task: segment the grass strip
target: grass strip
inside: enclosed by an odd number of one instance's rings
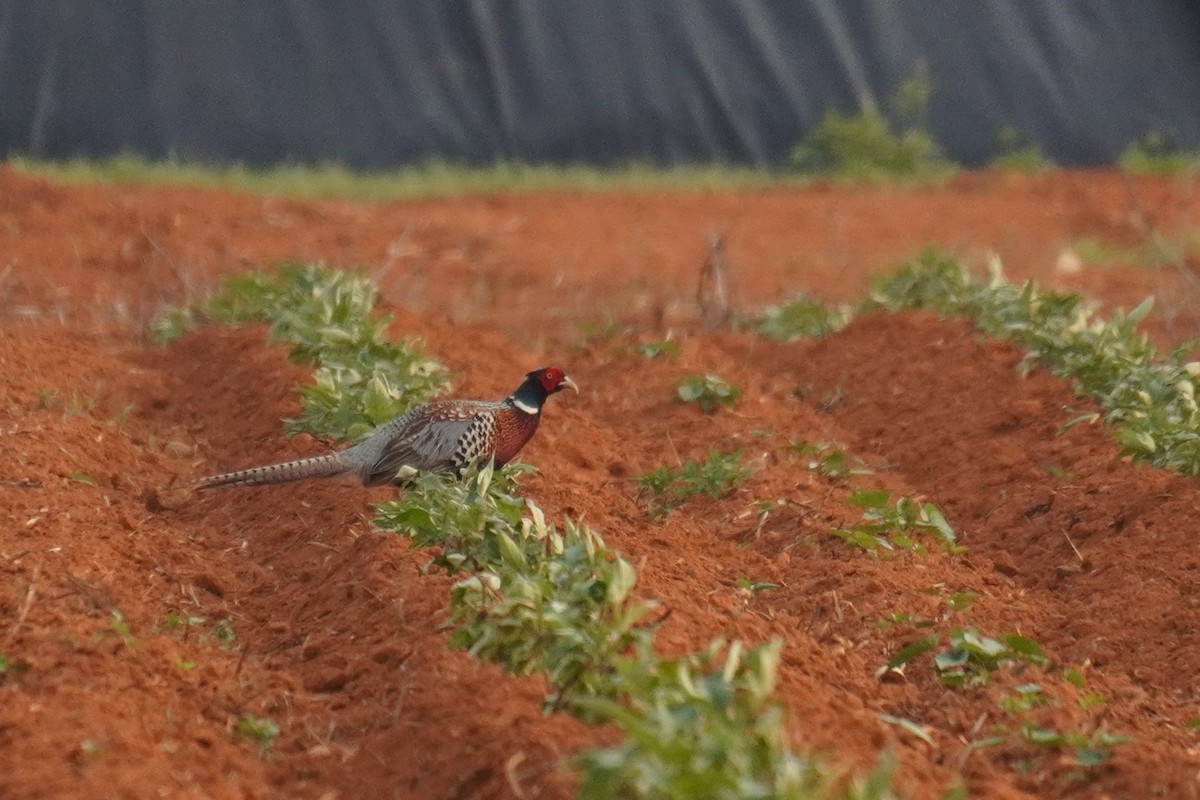
[[[804,182],[800,176],[773,173],[756,168],[721,165],[664,168],[633,162],[608,168],[579,165],[543,165],[503,162],[482,166],[437,161],[389,171],[362,171],[337,163],[280,165],[260,168],[239,164],[210,164],[172,160],[154,161],[136,155],[120,155],[105,159],[79,159],[57,162],[21,157],[11,157],[7,163],[20,172],[45,176],[68,183],[135,183],[231,189],[269,195],[314,199],[341,198],[374,201],[486,193],[547,191],[670,190],[753,189]]]

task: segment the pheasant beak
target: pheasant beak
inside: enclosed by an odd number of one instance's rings
[[[571,378],[564,375],[563,379],[558,384],[556,388],[558,391],[568,387],[578,394],[579,391],[577,386]]]

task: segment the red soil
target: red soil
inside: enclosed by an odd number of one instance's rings
[[[1102,427],[1062,424],[1094,406],[1048,373],[1018,377],[1016,349],[927,314],[873,315],[824,340],[786,345],[699,328],[693,296],[709,232],[726,234],[735,302],[747,312],[800,290],[838,301],[860,296],[868,278],[932,242],[979,263],[993,251],[1015,278],[1030,276],[1125,307],[1152,293],[1161,299],[1148,327],[1165,344],[1199,332],[1193,264],[1154,270],[1129,264],[1061,271],[1063,249],[1083,236],[1123,245],[1200,226],[1187,188],[1168,181],[1074,172],[1027,178],[977,174],[928,190],[826,187],[745,192],[504,195],[377,204],[290,201],[176,188],[66,187],[0,170],[0,658],[0,797],[248,797],[561,798],[573,792],[568,756],[615,735],[541,710],[542,681],[512,678],[445,646],[449,579],[424,569],[429,556],[371,528],[371,504],[391,493],[322,483],[193,495],[179,488],[199,474],[321,449],[306,437],[285,438],[278,420],[299,410],[293,389],[307,377],[256,329],[201,328],[166,349],[146,342],[144,327],[162,308],[213,288],[221,275],[293,259],[369,268],[395,316],[394,336],[416,335],[457,372],[456,392],[500,396],[529,368],[546,361],[566,365],[584,393],[551,399],[544,427],[522,457],[542,471],[521,485],[553,518],[582,517],[639,567],[639,591],[672,611],[657,640],[665,653],[700,649],[715,635],[786,641],[779,691],[796,745],[860,769],[889,747],[898,756],[897,785],[914,797],[935,797],[962,778],[972,797],[1196,797],[1200,559],[1194,539],[1200,487],[1194,480],[1127,463]],[[941,686],[926,656],[883,682],[875,673],[908,640],[963,625],[1036,638],[1054,660],[1049,669],[1003,670],[981,689]],[[845,500],[852,486],[881,487],[939,504],[969,550],[964,554],[870,556],[825,533],[860,516]],[[724,500],[694,500],[660,522],[646,517],[631,477],[714,448],[740,449],[754,476]],[[973,751],[966,744],[1027,722],[1058,730],[1131,735],[1103,767],[1075,768],[1070,753],[1008,741]],[[713,372],[746,390],[739,407],[710,416],[673,401],[673,387],[689,372]],[[833,481],[807,469],[789,441],[837,441],[874,468],[874,474]],[[628,352],[631,341],[661,337],[669,327],[684,344],[678,359],[648,361]],[[273,719],[281,730],[268,754],[233,730],[243,714]],[[1052,702],[1026,713],[1006,713],[999,701],[1028,681],[1040,682]],[[934,747],[877,716],[902,716],[926,726]],[[979,595],[969,609],[952,617],[943,598],[966,590]],[[879,624],[893,613],[934,621],[931,628]],[[740,588],[745,579],[779,584],[758,594]],[[1066,666],[1083,675],[1082,690],[1064,679]]]

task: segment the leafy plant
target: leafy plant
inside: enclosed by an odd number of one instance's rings
[[[233,729],[233,734],[257,742],[263,754],[269,754],[275,740],[280,733],[280,729],[276,723],[268,718],[260,718],[246,713],[235,722]]]
[[[908,497],[899,497],[892,503],[890,492],[858,489],[851,493],[849,503],[865,508],[862,522],[847,529],[834,529],[830,533],[857,547],[873,553],[880,548],[888,550],[902,549],[920,553],[928,552],[926,546],[915,537],[919,534],[930,534],[947,552],[961,553],[966,549],[957,544],[957,537],[940,510],[933,503],[922,503]]]
[[[1053,167],[1053,163],[1037,145],[1031,142],[1015,126],[1007,125],[1000,129],[998,136],[998,151],[991,163],[992,168],[1005,171],[1029,173],[1042,172]]]
[[[204,617],[195,616],[181,612],[172,611],[168,613],[162,625],[160,626],[161,630],[170,631],[175,631],[202,624],[206,621]]]
[[[580,703],[600,718],[614,719],[629,735],[615,746],[587,751],[576,759],[582,770],[579,796],[587,798],[649,797],[654,798],[798,798],[814,796],[821,775],[811,763],[789,752],[780,709],[770,700],[783,644],[777,640],[750,650],[717,639],[703,652],[675,659],[661,659],[644,650],[615,664],[620,683],[631,688],[628,706],[609,698],[582,698]]]
[[[27,662],[19,659],[14,659],[8,656],[0,655],[0,679],[6,675],[29,669],[31,665]]]
[[[1050,747],[1070,747],[1074,752],[1075,762],[1078,766],[1090,768],[1103,765],[1110,759],[1114,747],[1132,741],[1131,737],[1098,730],[1089,735],[1079,732],[1061,732],[1051,729],[1037,727],[1031,724],[1024,727],[1022,733],[1026,740],[1033,744]]]
[[[976,628],[952,630],[949,639],[949,648],[934,655],[934,665],[942,682],[954,686],[985,683],[989,675],[1006,664],[1023,661],[1043,666],[1049,662],[1040,644],[1033,640],[1016,634],[1004,634],[997,639],[980,634]]]
[[[194,327],[197,321],[197,316],[194,308],[190,306],[168,307],[150,324],[148,333],[152,341],[162,344],[169,344],[178,340],[189,330]]]
[[[706,495],[713,498],[721,497],[748,478],[752,470],[740,465],[740,450],[725,455],[714,449],[709,452],[704,462],[685,462],[678,468],[660,467],[650,473],[636,478],[640,493],[646,501],[648,509],[654,516],[665,515],[696,495]]]
[[[120,610],[112,609],[109,625],[110,630],[119,637],[123,645],[128,649],[133,650],[138,649],[141,645],[140,641],[133,635],[130,627],[123,614]]]
[[[788,449],[807,458],[807,467],[826,477],[838,479],[853,475],[865,475],[873,472],[844,449],[832,443],[794,442],[788,445]]]
[[[661,340],[641,343],[636,347],[637,353],[647,359],[658,358],[673,358],[678,356],[681,349],[678,341],[671,338],[666,338]]]
[[[830,176],[850,180],[911,179],[941,178],[953,171],[953,166],[943,158],[935,139],[922,125],[932,93],[932,83],[927,69],[920,64],[897,90],[895,100],[897,123],[890,122],[871,101],[864,99],[857,114],[845,114],[837,110],[829,110],[818,125],[789,155],[791,167],[804,174]]]
[[[850,308],[842,306],[834,307],[808,295],[800,294],[788,302],[765,309],[759,318],[756,332],[768,338],[791,341],[803,338],[817,338],[842,329],[850,320]]]
[[[722,406],[731,407],[736,404],[742,393],[741,388],[729,384],[717,376],[711,374],[706,376],[692,375],[685,378],[677,388],[677,396],[682,402],[696,403],[704,413],[712,413]]]
[[[226,647],[232,646],[236,641],[236,635],[230,618],[224,618],[217,621],[213,626],[212,633],[221,646]]]
[[[1159,130],[1149,130],[1140,138],[1130,143],[1118,159],[1118,167],[1127,172],[1142,174],[1175,175],[1194,170],[1200,167],[1200,152],[1186,152],[1173,145],[1166,134]]]
[[[1047,704],[1050,700],[1041,684],[1031,682],[1019,685],[1015,689],[1013,693],[1002,697],[999,703],[1001,709],[1009,714],[1019,714],[1028,712],[1035,708]]]
[[[973,686],[986,683],[993,672],[1008,664],[1022,662],[1045,666],[1050,662],[1041,646],[1036,641],[1017,634],[1005,634],[995,638],[983,635],[976,628],[955,628],[950,632],[946,648],[934,654],[933,663],[941,683],[953,686]],[[886,665],[884,670],[895,670],[919,657],[936,649],[942,641],[938,635],[931,634],[907,643]]]
[[[512,496],[513,480],[485,466],[458,482],[435,476],[421,476],[403,498],[379,506],[376,522],[382,528],[411,537],[417,546],[442,545],[442,551],[433,562],[452,573],[470,572],[452,590],[452,618],[458,626],[451,642],[478,657],[496,661],[515,674],[545,673],[557,690],[552,701],[559,706],[580,695],[611,693],[610,678],[604,666],[638,637],[636,625],[654,606],[628,600],[636,577],[629,563],[606,549],[599,536],[585,526],[568,522],[562,532],[547,524],[540,508]]]

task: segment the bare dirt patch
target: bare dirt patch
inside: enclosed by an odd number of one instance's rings
[[[870,765],[885,746],[898,754],[898,784],[915,797],[936,796],[962,777],[972,797],[1196,796],[1197,638],[1196,481],[1124,462],[1103,428],[1063,423],[1093,407],[1049,374],[1017,375],[1018,351],[928,314],[872,315],[821,341],[785,345],[697,326],[696,281],[710,231],[726,234],[735,302],[749,310],[801,290],[832,300],[854,299],[872,276],[932,242],[980,263],[993,251],[1015,278],[1031,276],[1126,307],[1153,293],[1161,299],[1150,329],[1165,344],[1198,333],[1193,263],[1153,270],[1131,264],[1063,270],[1063,252],[1085,236],[1129,247],[1155,225],[1170,233],[1200,225],[1184,186],[1105,173],[962,177],[945,187],[912,190],[821,186],[791,191],[509,195],[377,204],[299,202],[174,188],[64,187],[0,170],[0,658],[0,796],[406,797],[568,797],[574,787],[565,758],[614,735],[541,710],[542,682],[512,678],[445,646],[448,579],[425,569],[428,556],[372,529],[370,503],[390,494],[321,483],[190,496],[180,488],[197,474],[320,450],[320,442],[282,436],[279,420],[299,411],[292,388],[307,377],[257,330],[199,329],[167,349],[146,342],[145,326],[163,307],[214,287],[221,275],[295,259],[370,270],[395,316],[393,336],[418,336],[455,370],[462,395],[500,396],[543,360],[564,364],[585,392],[551,401],[544,426],[522,457],[542,470],[522,485],[550,514],[582,516],[640,567],[639,591],[672,610],[657,640],[666,652],[697,650],[718,634],[786,641],[779,693],[796,744],[857,768]],[[962,624],[1036,638],[1053,658],[1048,670],[1004,671],[980,689],[939,684],[927,659],[884,682],[875,673],[907,640]],[[874,558],[827,534],[862,514],[845,501],[852,486],[872,486],[937,502],[969,551]],[[632,476],[716,449],[740,451],[753,476],[723,500],[696,499],[659,521],[638,504]],[[1110,730],[1133,737],[1104,765],[1083,771],[1063,752],[1007,741],[974,751],[966,744],[1027,721],[1058,731]],[[673,399],[677,382],[688,373],[715,373],[746,390],[738,408],[708,416]],[[870,476],[830,479],[811,471],[789,442],[838,442],[875,470]],[[1003,710],[1004,699],[1029,680],[1041,683],[1050,700],[1023,717]],[[644,360],[629,347],[672,331],[683,344],[677,359]],[[246,716],[273,720],[281,731],[267,746],[237,732]],[[880,719],[882,713],[926,725],[933,746]],[[950,614],[945,598],[961,591],[977,595],[968,611]],[[1082,688],[1062,678],[1068,666],[1082,677]]]

